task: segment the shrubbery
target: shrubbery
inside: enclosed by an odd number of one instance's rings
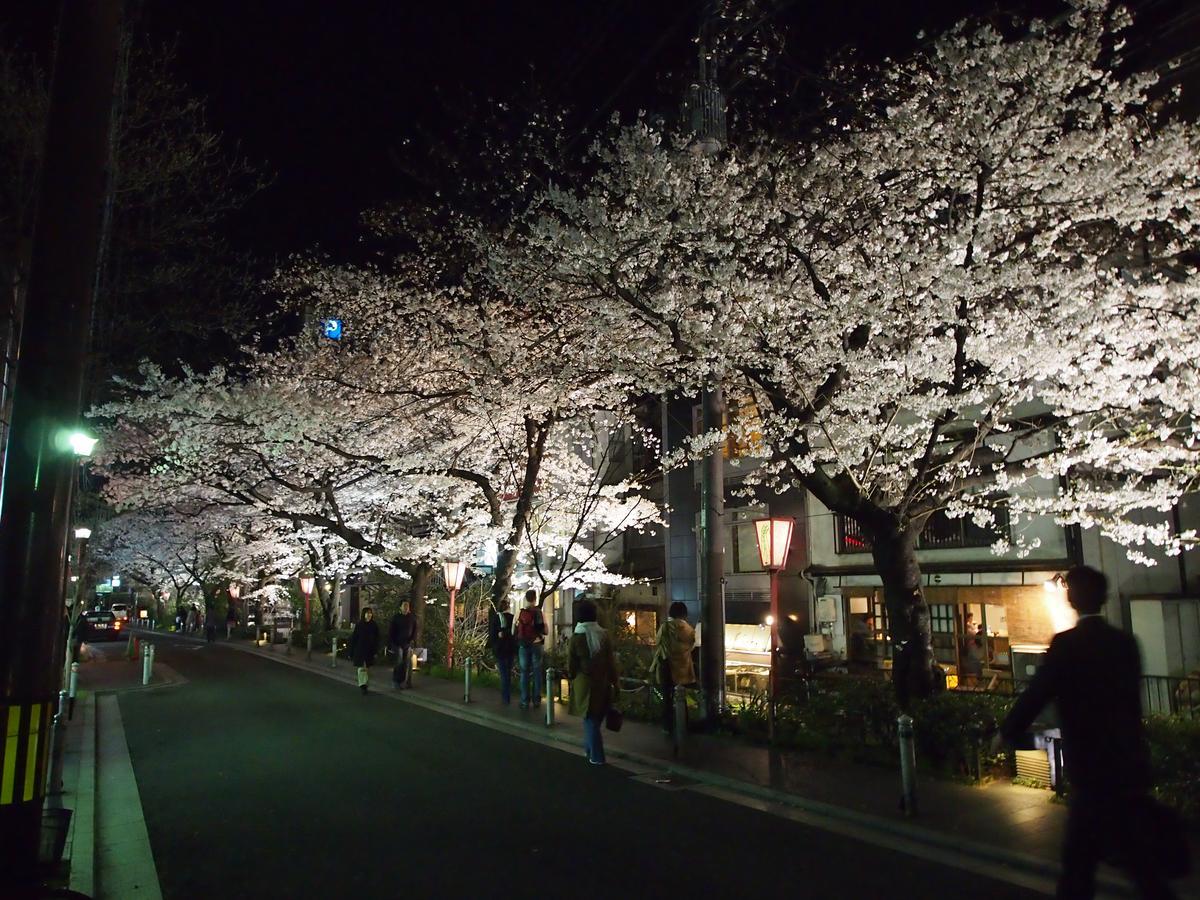
[[[1180,717],[1152,716],[1146,720],[1146,729],[1149,742],[1155,796],[1177,809],[1184,817],[1195,823],[1200,823],[1200,719],[1185,719]]]

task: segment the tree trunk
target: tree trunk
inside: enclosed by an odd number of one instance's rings
[[[425,601],[430,579],[433,571],[432,565],[427,562],[420,562],[413,569],[410,593],[410,607],[416,622],[416,634],[414,639],[417,646],[420,646],[424,630],[424,623]]]
[[[871,534],[873,556],[877,571],[882,580],[888,619],[888,628],[893,647],[893,679],[897,700],[902,709],[908,709],[912,700],[931,695],[935,686],[930,615],[922,592],[920,567],[916,553],[916,543],[921,527],[911,525],[906,529],[884,529]]]
[[[493,608],[498,609],[501,601],[507,598],[510,591],[521,544],[525,540],[526,532],[531,515],[537,481],[548,435],[553,423],[549,421],[540,422],[527,418],[525,422],[526,436],[526,463],[506,547],[501,550],[498,558],[491,598]]]

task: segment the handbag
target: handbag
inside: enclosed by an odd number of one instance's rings
[[[620,710],[615,707],[610,707],[606,713],[605,718],[605,727],[609,730],[615,732],[619,732],[623,725],[624,716]]]

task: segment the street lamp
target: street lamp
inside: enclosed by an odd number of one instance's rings
[[[778,573],[785,567],[794,526],[794,519],[790,517],[773,517],[754,521],[754,525],[761,564],[770,574],[770,611],[767,622],[771,630],[771,649],[770,690],[772,705],[777,694],[778,680],[778,635],[779,619],[778,596]]]
[[[90,457],[98,439],[89,435],[82,431],[77,430],[71,432],[66,436],[66,440],[71,450],[76,456],[83,457]]]
[[[455,615],[456,595],[462,584],[467,567],[465,562],[457,561],[448,561],[443,564],[443,571],[445,583],[450,595],[449,602],[449,621],[447,651],[447,668],[453,668],[453,654]]]
[[[80,527],[75,529],[74,534],[75,539],[86,540],[90,538],[92,533],[90,528],[85,527]]]
[[[298,579],[300,588],[305,598],[305,624],[306,630],[310,630],[310,598],[315,585],[315,577],[311,576],[302,576]]]

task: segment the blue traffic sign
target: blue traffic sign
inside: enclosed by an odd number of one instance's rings
[[[341,340],[343,331],[343,321],[339,318],[326,318],[321,321],[323,337],[333,340]]]

